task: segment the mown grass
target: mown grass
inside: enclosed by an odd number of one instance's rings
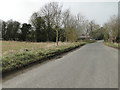
[[[6,49],[5,48],[4,50],[5,46],[3,47],[3,52],[8,52],[6,51],[12,50],[14,51],[13,53],[3,54],[2,61],[2,69],[3,73],[6,72],[12,71],[30,64],[35,62],[40,61],[49,57],[51,57],[59,54],[70,50],[74,48],[78,47],[85,44],[85,42],[81,42],[69,43],[62,43],[58,46],[55,45],[55,43],[46,43],[48,44],[44,43],[43,45],[39,43],[36,43],[37,44],[39,45],[34,46],[35,43],[30,43],[31,44],[33,45],[30,45],[29,46],[28,42],[24,43],[26,42],[19,42],[18,41],[19,44],[16,45],[12,45],[14,46],[9,45],[8,46],[12,46],[10,47],[12,48]],[[20,52],[18,52],[22,49],[23,49],[26,48],[29,50],[23,50]],[[21,43],[26,44],[22,46],[20,46],[18,45],[21,44],[19,45],[23,45]],[[17,42],[12,42],[14,43],[13,44],[14,44],[17,43]],[[3,46],[4,44],[4,43],[3,41]],[[49,47],[46,46],[49,45]],[[27,47],[25,46],[28,45]],[[5,42],[6,44],[6,41]],[[37,49],[34,49],[35,48]]]
[[[103,42],[104,44],[111,47],[120,49],[120,45],[117,43],[107,42]]]

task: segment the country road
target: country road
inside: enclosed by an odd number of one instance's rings
[[[4,79],[3,80],[3,88],[117,88],[118,86],[118,53],[117,49],[112,48],[104,45],[103,44],[101,41],[98,41],[98,42],[90,44],[88,44],[74,51],[67,54],[60,58],[49,61],[43,64],[38,65],[28,70],[22,72],[16,75],[12,75],[10,78]]]

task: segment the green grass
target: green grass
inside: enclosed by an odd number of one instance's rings
[[[117,43],[107,42],[103,42],[104,44],[111,47],[120,49],[120,45]]]
[[[20,68],[35,62],[40,61],[49,57],[51,57],[64,52],[68,51],[72,49],[80,46],[87,43],[84,42],[80,42],[70,43],[62,43],[58,46],[55,46],[55,42],[54,44],[49,43],[46,44],[45,42],[43,46],[41,43],[37,43],[36,44],[39,44],[37,45],[37,49],[30,49],[32,48],[36,48],[35,46],[29,45],[27,44],[29,47],[24,46],[26,45],[27,41],[26,43],[24,42],[19,42],[18,43],[20,43],[16,45],[16,48],[15,46],[15,44],[13,48],[10,48],[11,50],[15,50],[14,51],[13,53],[5,54],[3,55],[2,60],[2,70],[3,72],[7,72],[18,69],[19,68]],[[30,50],[24,50],[21,52],[18,51],[22,48],[22,49],[26,48]],[[23,43],[26,44],[22,46],[18,46],[22,44],[21,43]],[[7,52],[7,50],[5,49],[3,48],[4,51],[2,52]],[[49,44],[50,47],[49,48],[44,45],[48,45]],[[17,43],[17,42],[12,42],[14,43],[13,44]],[[35,44],[36,43],[33,43],[31,44]],[[12,45],[12,43],[10,44]],[[8,52],[9,50],[8,48]],[[6,44],[6,41],[5,42]]]

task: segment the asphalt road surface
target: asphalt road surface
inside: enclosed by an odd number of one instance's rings
[[[98,42],[90,44],[88,44],[60,58],[52,60],[43,64],[38,65],[29,69],[30,70],[23,71],[20,73],[16,75],[12,75],[12,76],[6,79],[3,79],[3,88],[117,88],[118,86],[118,53],[117,49],[116,49],[103,45],[101,41]]]

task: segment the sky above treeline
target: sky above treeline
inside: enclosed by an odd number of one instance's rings
[[[118,0],[84,0],[84,3],[83,0],[54,0],[55,1],[59,1],[62,5],[63,3],[63,10],[67,9],[71,9],[70,10],[73,15],[77,15],[75,14],[79,13],[84,16],[89,20],[95,20],[96,22],[97,23],[101,25],[101,26],[106,22],[109,20],[110,16],[115,15],[119,14],[118,13]],[[12,19],[18,21],[22,23],[28,23],[31,16],[34,12],[39,11],[41,7],[45,5],[45,4],[54,1],[52,0],[1,0],[0,5],[0,19],[4,20],[5,21]]]

